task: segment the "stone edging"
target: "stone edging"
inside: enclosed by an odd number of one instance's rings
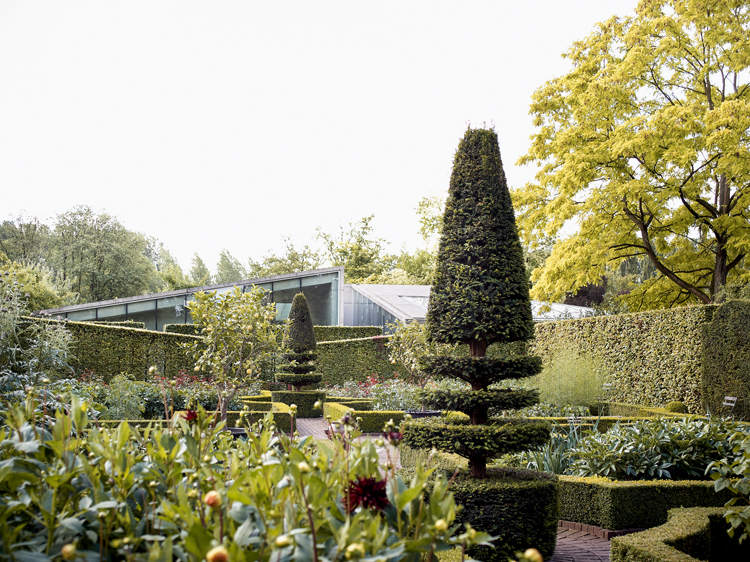
[[[597,526],[562,520],[559,520],[558,527],[562,529],[568,529],[587,533],[603,539],[609,540],[614,537],[625,535],[646,530],[642,528],[637,528],[614,530],[603,529]]]

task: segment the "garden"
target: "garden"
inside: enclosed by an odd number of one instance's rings
[[[23,289],[12,275],[2,275],[0,329],[0,535],[0,558],[25,562],[64,560],[233,561],[520,560],[537,562],[554,554],[559,519],[615,531],[641,529],[612,540],[612,560],[677,560],[746,557],[750,550],[750,419],[743,405],[726,413],[716,403],[718,394],[734,392],[746,401],[750,384],[749,301],[533,325],[522,251],[494,131],[469,128],[456,153],[427,322],[396,325],[390,338],[372,331],[313,327],[305,295],[296,295],[287,321],[280,325],[262,290],[198,293],[190,305],[194,333],[148,332],[133,325],[86,324],[28,317]],[[331,440],[300,437],[294,425],[301,418],[323,418],[331,430]]]

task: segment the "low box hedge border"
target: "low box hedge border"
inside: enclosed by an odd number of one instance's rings
[[[579,477],[560,475],[560,519],[591,525],[612,530],[635,528],[650,528],[666,523],[669,509],[680,507],[714,507],[723,506],[732,496],[729,491],[714,492],[714,481],[684,481],[661,480],[613,481],[603,477]]]
[[[400,411],[375,411],[357,410],[343,404],[334,402],[326,402],[324,405],[324,414],[331,417],[331,421],[337,421],[343,417],[346,413],[351,412],[354,417],[358,422],[361,433],[382,433],[387,422],[391,420],[399,427],[404,418],[406,412]]]
[[[729,537],[724,516],[726,508],[705,508],[677,508],[669,510],[667,522],[657,527],[640,532],[613,538],[611,542],[610,558],[612,562],[685,562],[709,560],[750,560],[750,540],[740,545],[737,534],[734,538]]]
[[[328,396],[326,400],[332,402],[333,402],[361,411],[372,411],[373,401],[367,398],[332,397]]]
[[[645,406],[613,402],[606,404],[607,412],[609,417],[616,416],[633,418],[644,417],[648,418],[658,416],[681,417],[689,416],[690,414],[684,413],[668,412],[665,408]]]
[[[262,402],[260,403],[266,402],[271,403],[272,399],[271,392],[269,391],[262,390],[260,395],[248,396],[243,396],[241,399],[242,402],[250,404],[255,403]]]
[[[297,418],[318,418],[323,416],[323,410],[314,407],[315,403],[319,401],[323,403],[326,401],[326,393],[322,391],[271,391],[272,402],[289,405],[294,404],[297,406]]]

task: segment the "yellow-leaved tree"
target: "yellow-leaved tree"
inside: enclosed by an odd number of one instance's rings
[[[641,0],[633,17],[611,18],[564,54],[573,64],[569,73],[546,83],[534,93],[531,110],[536,128],[529,151],[518,163],[539,165],[535,181],[512,193],[522,237],[528,242],[559,234],[564,224],[577,224],[576,233],[559,239],[545,265],[535,271],[532,297],[554,301],[588,283],[594,283],[620,262],[635,255],[652,261],[656,273],[624,296],[631,310],[712,302],[725,284],[747,282],[750,272],[747,256],[750,245],[750,2],[738,0]]]

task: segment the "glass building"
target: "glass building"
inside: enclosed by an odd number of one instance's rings
[[[36,312],[77,321],[129,321],[143,322],[146,329],[162,331],[165,325],[193,323],[187,305],[195,293],[212,291],[223,293],[240,286],[244,292],[258,285],[266,291],[268,300],[276,304],[277,320],[285,320],[288,316],[293,298],[299,292],[304,293],[308,301],[314,325],[341,325],[343,314],[341,292],[344,276],[343,266],[305,272],[179,290],[69,306]]]
[[[198,291],[224,293],[240,286],[243,291],[257,285],[267,291],[269,301],[276,304],[277,320],[284,320],[288,317],[293,297],[300,292],[305,293],[314,325],[379,326],[389,333],[389,326],[396,322],[424,322],[427,311],[431,286],[422,285],[368,285],[344,284],[344,267],[330,268],[173,291],[63,307],[35,312],[65,318],[72,321],[123,321],[130,320],[144,323],[146,329],[163,331],[165,325],[193,323],[187,305]],[[531,300],[533,321],[555,320],[593,315],[593,310],[589,308],[551,303],[543,313],[543,303]]]

